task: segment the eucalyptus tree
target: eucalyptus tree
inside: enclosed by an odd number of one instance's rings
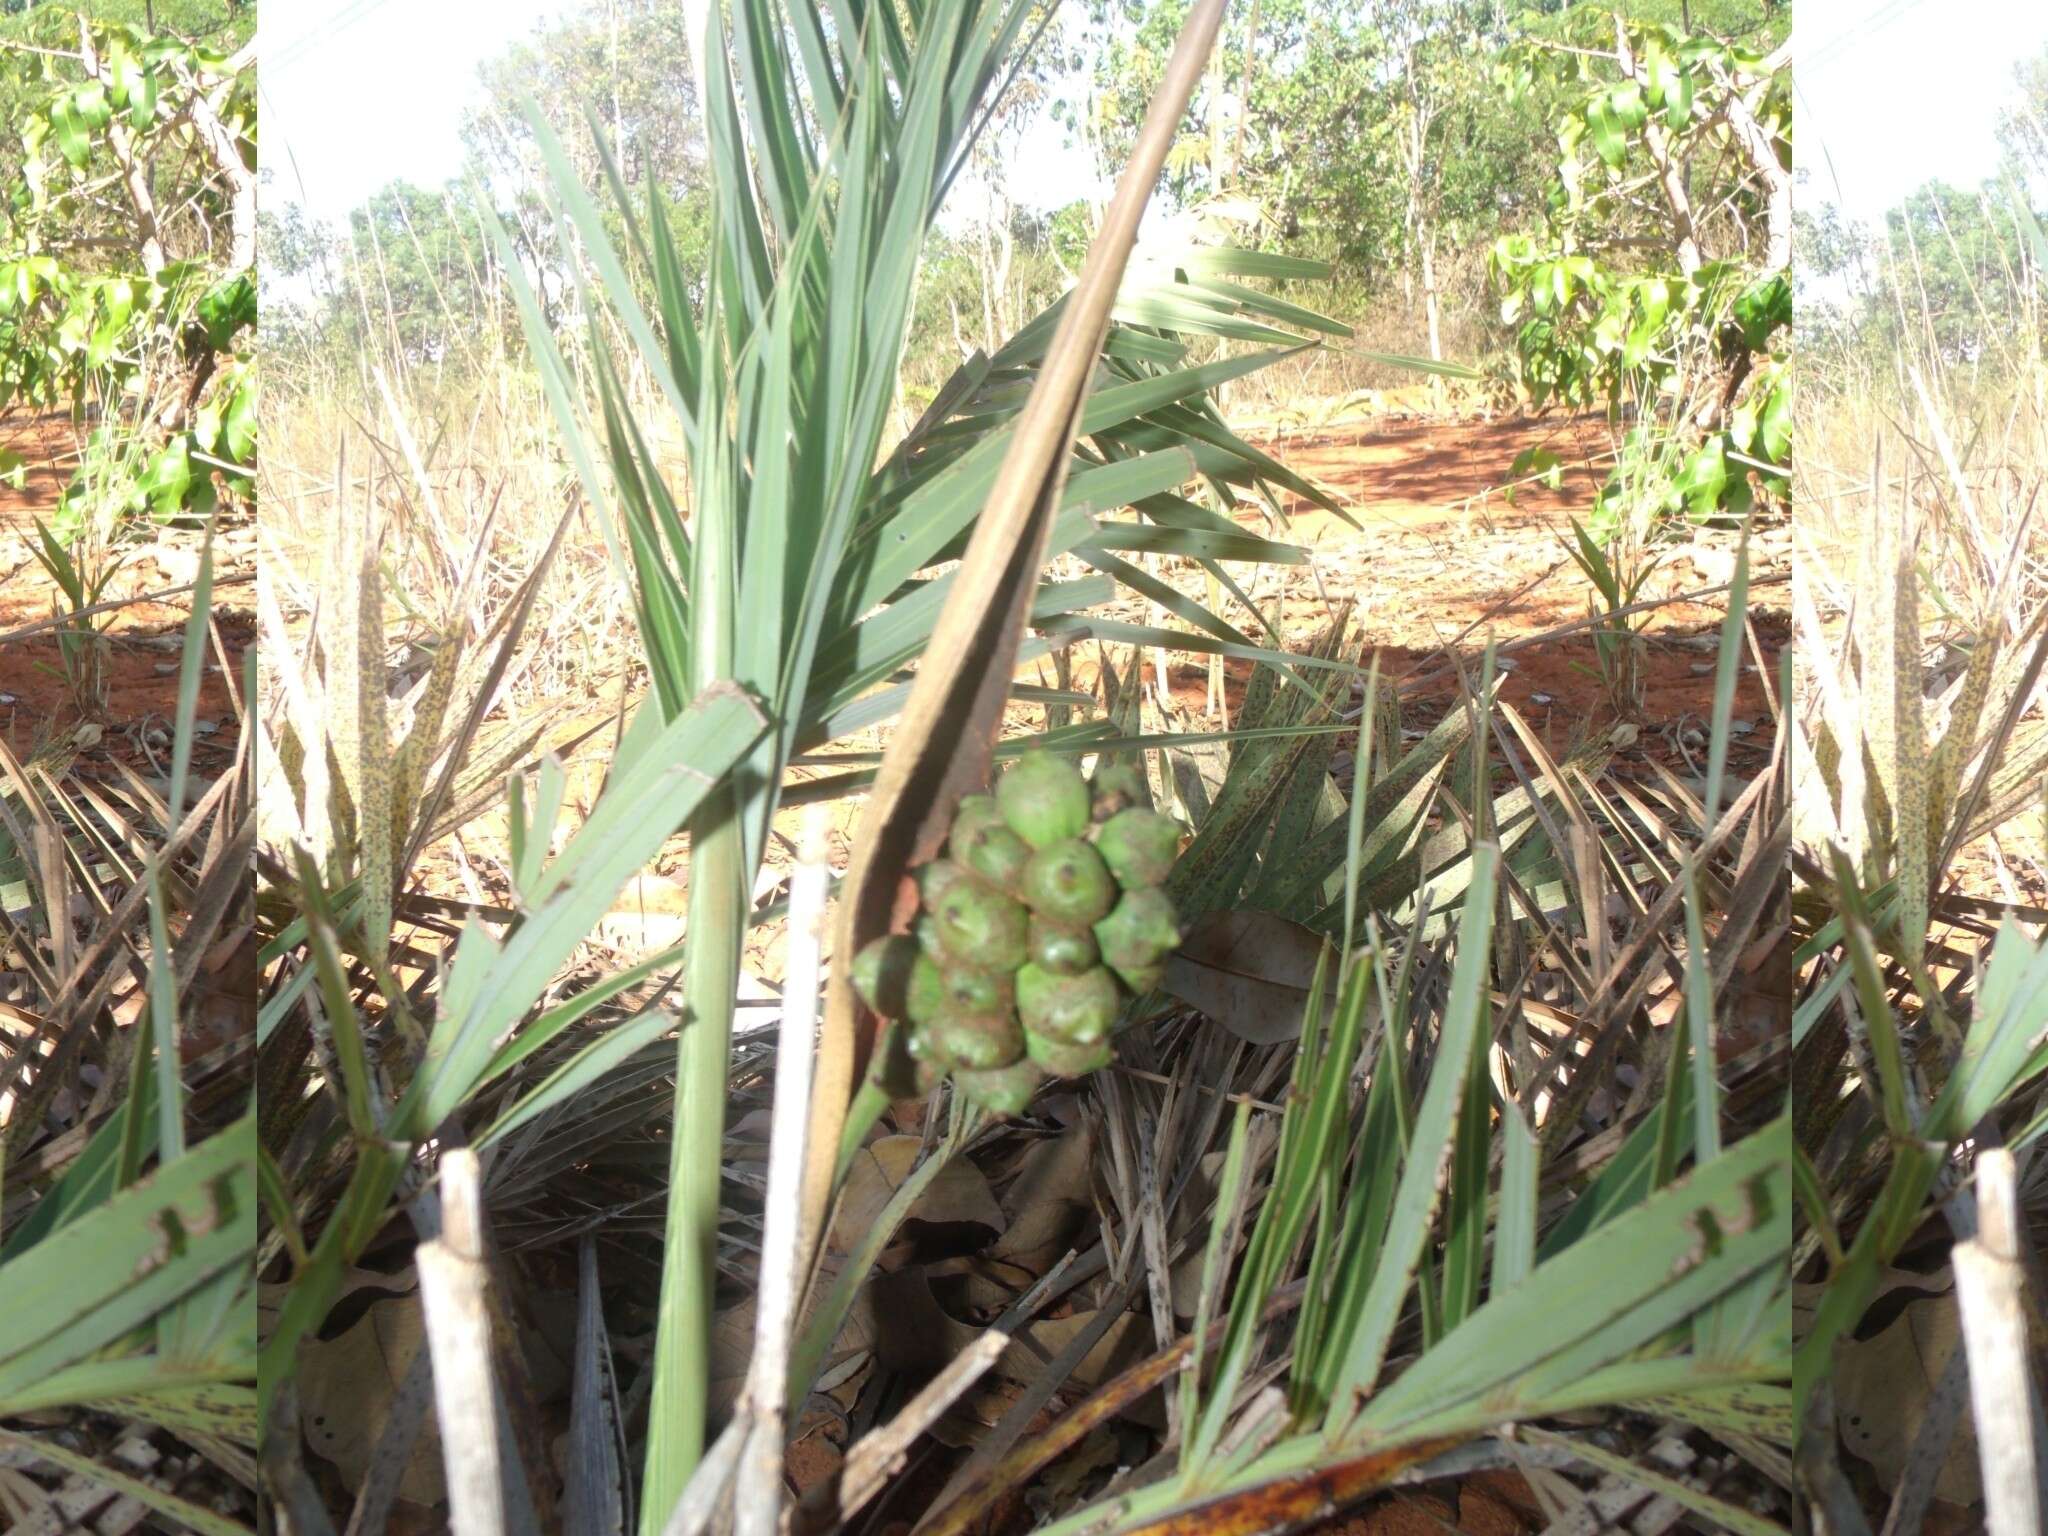
[[[1516,228],[1540,211],[1543,188],[1543,98],[1500,92],[1485,66],[1517,33],[1509,12],[1485,0],[1348,0],[1328,7],[1297,0],[1264,0],[1233,15],[1193,115],[1208,120],[1207,132],[1187,131],[1168,189],[1183,200],[1228,190],[1256,201],[1295,248],[1337,262],[1340,275],[1372,296],[1398,289],[1441,358],[1440,257],[1447,249]],[[1163,42],[1186,9],[1181,0],[1161,0],[1134,13],[1097,4],[1094,85],[1107,105],[1101,117],[1118,123],[1157,74]],[[1461,292],[1451,302],[1473,304],[1478,296]]]

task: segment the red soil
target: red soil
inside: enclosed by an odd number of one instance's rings
[[[81,756],[79,766],[88,773],[115,754],[149,772],[156,730],[168,733],[175,708],[182,629],[189,610],[180,591],[193,580],[199,538],[192,532],[140,527],[107,591],[107,600],[126,600],[119,610],[98,616],[109,638],[104,704],[78,699],[64,677],[58,638],[49,625],[59,591],[36,557],[36,518],[47,518],[74,470],[79,440],[64,419],[15,419],[0,421],[0,445],[27,459],[24,487],[0,484],[0,731],[18,756],[72,735],[82,722],[102,726],[100,739]],[[241,653],[253,639],[253,629],[237,611],[247,605],[247,587],[216,553],[215,617],[235,676],[231,685],[209,653],[196,715],[218,727],[203,740],[194,765],[210,772],[233,753],[237,725],[229,687],[240,688]],[[168,759],[160,750],[155,757],[157,772]]]
[[[1561,753],[1626,718],[1640,730],[1637,742],[1616,761],[1624,774],[1651,754],[1682,773],[1705,762],[1701,745],[1711,707],[1722,596],[1667,603],[1643,616],[1643,707],[1624,712],[1600,680],[1596,646],[1589,631],[1515,645],[1589,616],[1590,583],[1568,556],[1569,514],[1583,515],[1607,473],[1608,428],[1593,418],[1512,418],[1493,421],[1421,421],[1347,426],[1334,432],[1261,441],[1260,448],[1335,495],[1351,522],[1290,494],[1282,496],[1283,521],[1257,506],[1241,506],[1236,519],[1249,529],[1309,549],[1313,568],[1292,568],[1275,602],[1272,576],[1242,578],[1294,647],[1321,631],[1336,603],[1352,603],[1355,629],[1379,653],[1383,676],[1399,682],[1410,727],[1437,719],[1457,693],[1456,657],[1474,679],[1488,639],[1502,646],[1503,696]],[[1645,600],[1721,587],[1732,571],[1733,534],[1709,531],[1673,547],[1647,582]],[[1765,529],[1752,549],[1751,620],[1775,690],[1779,650],[1788,639],[1781,590],[1768,579],[1784,568],[1778,534]],[[1746,647],[1732,717],[1750,726],[1737,737],[1730,767],[1750,771],[1767,758],[1775,731],[1766,692]],[[1207,709],[1209,662],[1199,655],[1168,658],[1175,703],[1196,718]],[[1540,446],[1564,461],[1560,489],[1532,483],[1505,494],[1518,455]],[[1226,699],[1233,717],[1253,664],[1232,659],[1224,664]],[[1093,681],[1092,646],[1075,650],[1077,685]],[[1228,603],[1231,617],[1244,628],[1242,609]]]

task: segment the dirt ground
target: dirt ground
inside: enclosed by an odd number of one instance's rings
[[[105,592],[122,607],[98,616],[107,638],[105,700],[80,699],[65,676],[52,620],[59,589],[36,558],[36,519],[49,517],[76,465],[77,441],[70,423],[60,418],[0,419],[0,446],[25,456],[23,488],[0,483],[0,730],[11,750],[24,759],[46,749],[84,742],[75,767],[90,775],[118,756],[142,773],[163,773],[175,707],[182,629],[189,611],[183,591],[196,576],[201,537],[195,529],[138,528]],[[214,611],[221,640],[239,688],[242,653],[255,637],[250,611],[253,541],[245,530],[229,528],[217,539]],[[209,775],[233,755],[237,725],[229,687],[215,654],[203,674],[197,717],[202,724],[194,768]],[[100,728],[79,735],[81,724]]]
[[[1528,646],[1515,643],[1588,617],[1591,585],[1567,553],[1571,514],[1582,515],[1608,472],[1609,428],[1598,417],[1366,422],[1316,434],[1253,439],[1259,448],[1336,495],[1351,523],[1288,494],[1282,523],[1257,507],[1240,507],[1237,518],[1247,529],[1308,548],[1310,567],[1272,568],[1250,584],[1262,606],[1279,583],[1281,628],[1295,645],[1325,626],[1335,604],[1352,604],[1355,632],[1379,652],[1383,676],[1399,684],[1408,728],[1432,724],[1458,693],[1451,653],[1474,675],[1488,639],[1501,645],[1502,694],[1560,755],[1627,720],[1638,734],[1615,764],[1626,775],[1653,756],[1681,774],[1702,771],[1722,598],[1669,602],[1643,618],[1643,702],[1640,710],[1621,710],[1600,679],[1594,639],[1587,630]],[[1736,537],[1728,531],[1699,530],[1668,553],[1649,579],[1643,598],[1668,599],[1725,585],[1732,575]],[[1789,544],[1780,528],[1763,527],[1753,543],[1751,613],[1758,646],[1775,679],[1780,649],[1789,639],[1781,577],[1789,568]],[[1776,730],[1754,655],[1745,655],[1734,707],[1733,772],[1751,771],[1768,758]],[[1193,718],[1207,713],[1209,663],[1185,656],[1171,665],[1175,700]],[[1539,446],[1559,455],[1563,472],[1558,490],[1534,483],[1505,494],[1517,456]],[[1227,662],[1226,702],[1233,711],[1252,664]]]

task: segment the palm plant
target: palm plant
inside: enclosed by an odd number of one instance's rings
[[[89,718],[104,708],[107,688],[106,665],[109,642],[103,630],[113,616],[104,612],[103,599],[123,560],[120,551],[111,548],[106,525],[82,527],[76,538],[65,542],[38,520],[35,556],[57,591],[52,600],[53,616],[64,621],[56,631],[60,665],[75,706]]]
[[[1248,694],[1241,742],[1205,826],[1175,875],[1176,896],[1190,912],[1256,910],[1261,951],[1321,952],[1304,998],[1277,1016],[1278,974],[1239,950],[1228,962],[1235,988],[1207,986],[1199,937],[1168,972],[1168,985],[1245,1040],[1294,1052],[1289,1091],[1254,1073],[1238,1080],[1284,1102],[1277,1128],[1255,1137],[1245,1099],[1229,1131],[1192,1331],[948,1489],[921,1528],[957,1536],[1112,1415],[1164,1384],[1178,1429],[1155,1459],[1041,1527],[1047,1531],[1267,1530],[1334,1510],[1504,1425],[1593,1408],[1634,1409],[1704,1428],[1774,1480],[1789,1482],[1791,1137],[1774,1055],[1725,1038],[1740,1013],[1727,979],[1780,898],[1784,759],[1718,817],[1695,800],[1700,843],[1639,844],[1608,868],[1627,890],[1637,858],[1669,875],[1625,943],[1609,950],[1583,900],[1634,820],[1607,798],[1598,757],[1555,766],[1456,815],[1462,777],[1445,772],[1479,732],[1504,756],[1536,747],[1486,685],[1382,776],[1368,765],[1345,812],[1330,818],[1312,805],[1330,738],[1274,713],[1288,697],[1276,670]],[[1637,1070],[1652,1084],[1589,1166],[1573,1134],[1592,1085],[1611,1081],[1615,1045],[1655,969],[1637,962],[1684,908],[1678,1009],[1666,1040]],[[1498,966],[1542,941],[1582,954],[1577,1032],[1548,1054],[1533,1044],[1519,985]],[[1675,1481],[1661,1490],[1721,1528],[1764,1534],[1780,1528],[1750,1511]],[[1154,1167],[1189,1166],[1200,1141],[1155,1147]],[[1732,644],[1721,662],[1720,752],[1737,661]],[[1449,840],[1421,836],[1434,810],[1467,829]],[[1600,841],[1564,829],[1606,823]]]
[[[277,926],[266,954],[307,956],[270,1006],[283,1019],[317,987],[358,1153],[340,1207],[311,1249],[266,1347],[265,1392],[288,1381],[295,1341],[326,1312],[343,1267],[375,1228],[415,1146],[445,1118],[669,955],[536,1019],[532,1008],[626,877],[686,822],[694,832],[682,1054],[655,1456],[677,1460],[649,1482],[648,1508],[670,1503],[702,1437],[708,1260],[736,969],[751,885],[791,761],[900,709],[905,689],[886,686],[925,646],[952,577],[917,575],[957,554],[993,479],[1057,316],[1033,323],[996,357],[971,359],[907,437],[882,456],[887,399],[870,385],[895,371],[919,243],[1018,40],[1026,9],[955,3],[933,9],[911,41],[880,12],[828,39],[805,12],[790,34],[763,7],[734,17],[744,67],[761,69],[743,130],[731,79],[716,72],[706,100],[721,164],[760,146],[770,176],[721,179],[720,238],[698,311],[656,197],[642,218],[627,207],[624,255],[543,124],[535,127],[556,171],[560,206],[596,276],[585,303],[610,315],[673,410],[691,454],[693,487],[677,497],[625,402],[619,368],[593,326],[598,425],[585,420],[571,370],[511,261],[544,379],[581,477],[622,566],[628,558],[655,692],[622,736],[597,811],[551,864],[545,857],[563,799],[549,768],[513,801],[520,920],[501,943],[473,920],[455,952],[426,1051],[397,1068],[408,1081],[391,1107],[357,1012],[373,996],[401,1038],[410,1035],[408,1003],[380,970],[390,941],[391,897],[434,822],[392,783],[435,784],[426,806],[446,806],[474,721],[441,732],[448,680],[433,681],[406,748],[393,749],[383,707],[382,624],[374,538],[341,553],[321,668],[299,668],[278,750],[295,809],[278,826],[307,853],[272,871],[299,910]],[[1131,288],[1107,343],[1049,553],[1074,552],[1099,574],[1043,589],[1034,616],[1047,623],[1104,601],[1116,574],[1149,583],[1118,551],[1153,549],[1207,561],[1303,558],[1177,492],[1189,480],[1320,493],[1229,433],[1202,394],[1301,345],[1273,322],[1316,317],[1229,280],[1230,275],[1311,275],[1320,268],[1242,253],[1197,250]],[[524,1106],[530,1116],[662,1031],[661,1016],[595,1046]],[[1174,600],[1207,631],[1184,641],[1266,654],[1233,624]],[[1190,363],[1188,341],[1211,336],[1274,343],[1252,356]],[[805,38],[805,94],[779,48]],[[1091,511],[1130,505],[1147,520],[1098,522]],[[652,285],[659,321],[641,309],[635,279]],[[722,31],[706,57],[727,57]]]
[[[1271,1529],[1342,1504],[1497,1425],[1594,1407],[1635,1406],[1707,1427],[1767,1460],[1790,1439],[1785,1253],[1790,1236],[1789,1142],[1783,1117],[1720,1150],[1718,1103],[1697,1112],[1686,1091],[1667,1096],[1598,1178],[1550,1220],[1542,1212],[1540,1144],[1520,1106],[1495,1102],[1483,1069],[1494,1011],[1484,997],[1499,854],[1481,843],[1445,989],[1432,992],[1425,1020],[1409,988],[1415,965],[1441,969],[1442,953],[1358,951],[1345,971],[1325,960],[1304,1014],[1328,1025],[1304,1036],[1263,1199],[1247,1153],[1248,1106],[1240,1106],[1229,1140],[1191,1358],[1179,1381],[1181,1437],[1176,1466],[1062,1517],[1044,1530]],[[1772,1524],[1682,1487],[1676,1496],[1726,1529],[1769,1532]],[[1418,1093],[1404,1079],[1410,1029],[1432,1041],[1430,1074]],[[1276,1327],[1272,1305],[1286,1280],[1303,1277],[1291,1330]],[[1226,1297],[1222,1286],[1248,1209],[1258,1209]],[[1499,1190],[1488,1196],[1489,1150],[1501,1145]],[[1688,1177],[1672,1180],[1674,1149],[1697,1157]],[[971,1507],[940,1521],[937,1530],[962,1530]],[[1444,1233],[1439,1266],[1426,1250],[1435,1230]],[[1697,998],[1712,996],[1698,957]]]
[[[750,889],[793,757],[891,714],[904,693],[869,691],[919,654],[932,633],[951,578],[915,578],[959,552],[1008,452],[1018,411],[1059,323],[1058,304],[994,356],[968,361],[904,440],[883,453],[888,398],[875,381],[896,376],[923,238],[1016,61],[1029,5],[949,0],[922,9],[907,30],[888,8],[821,13],[757,0],[711,16],[699,59],[707,133],[717,165],[757,172],[719,176],[714,250],[699,305],[675,255],[658,195],[640,218],[612,169],[629,240],[622,254],[543,123],[535,119],[565,220],[575,227],[606,307],[673,409],[692,464],[688,495],[673,493],[640,426],[624,411],[617,366],[597,340],[601,430],[582,423],[565,363],[526,293],[528,329],[592,502],[616,507],[661,716],[673,717],[707,690],[733,681],[766,706],[768,726],[692,825],[691,908],[664,1291],[645,1504],[649,1521],[672,1504],[703,1446],[705,1349],[731,1021]],[[1277,482],[1315,498],[1315,490],[1228,432],[1201,395],[1290,352],[1298,340],[1271,322],[1343,328],[1230,280],[1249,273],[1310,274],[1312,265],[1214,251],[1182,254],[1126,288],[1077,426],[1081,437],[1047,554],[1076,551],[1103,572],[1131,576],[1117,548],[1162,548],[1204,559],[1287,556],[1174,492],[1198,472],[1216,486]],[[1111,587],[1100,579],[1042,590],[1032,616],[1041,623],[1104,601]],[[1186,341],[1206,336],[1270,343],[1265,351],[1191,365]],[[1148,524],[1096,524],[1089,510],[1136,505]],[[1204,612],[1196,621],[1224,642],[1256,649],[1236,627]],[[635,275],[653,284],[659,325],[636,297]]]

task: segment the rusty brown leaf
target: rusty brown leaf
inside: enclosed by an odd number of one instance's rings
[[[1319,957],[1328,943],[1322,934],[1268,911],[1234,910],[1213,913],[1199,921],[1167,964],[1162,987],[1241,1039],[1263,1046],[1293,1039],[1299,1036]]]

